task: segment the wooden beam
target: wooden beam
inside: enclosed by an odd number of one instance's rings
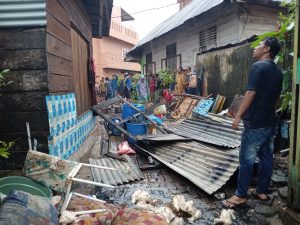
[[[296,15],[295,31],[294,42],[294,48],[293,77],[292,104],[292,108],[290,136],[290,147],[289,170],[288,199],[288,203],[289,207],[296,210],[300,210],[300,63],[299,40],[299,0],[297,0]]]

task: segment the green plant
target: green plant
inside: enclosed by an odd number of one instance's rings
[[[264,38],[268,36],[271,37],[277,37],[280,41],[282,45],[282,49],[279,53],[274,60],[274,62],[279,64],[283,70],[283,84],[282,88],[280,109],[283,111],[288,110],[290,113],[291,109],[291,93],[289,89],[289,85],[291,81],[292,73],[293,71],[291,67],[291,56],[293,56],[293,47],[294,29],[296,10],[296,1],[292,0],[291,2],[283,2],[281,6],[288,8],[288,13],[285,15],[280,12],[279,15],[278,27],[276,31],[272,32],[268,32],[261,35],[257,37],[256,41],[251,44],[251,47],[254,48],[259,45],[260,42],[264,40]]]
[[[163,86],[165,87],[169,87],[169,85],[175,82],[175,77],[173,73],[167,69],[164,69],[160,71],[159,74],[159,79],[161,79],[162,83]]]
[[[8,153],[9,148],[11,148],[14,144],[14,142],[8,142],[0,141],[0,156],[6,158],[8,158],[10,155],[9,151]]]
[[[138,97],[136,89],[137,84],[140,79],[140,74],[136,74],[132,76],[131,85],[132,83],[131,97],[132,101],[136,103],[137,103],[138,99]]]
[[[0,71],[0,88],[8,85],[12,83],[14,82],[12,81],[7,81],[7,76],[10,70],[9,69],[5,69],[5,70]]]

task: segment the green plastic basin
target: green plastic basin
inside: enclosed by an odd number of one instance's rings
[[[9,176],[0,179],[0,192],[6,195],[8,194],[11,189],[13,189],[26,192],[35,195],[49,198],[50,200],[52,197],[52,193],[51,189],[40,184],[26,177],[18,176]]]

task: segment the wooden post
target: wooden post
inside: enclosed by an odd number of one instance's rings
[[[299,93],[300,85],[300,62],[299,41],[299,0],[297,0],[296,13],[295,33],[294,40],[294,51],[293,72],[292,109],[292,113],[291,117],[292,120],[290,132],[290,136],[289,173],[288,196],[288,204],[291,209],[300,210],[300,91]]]

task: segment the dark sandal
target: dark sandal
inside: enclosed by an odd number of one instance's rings
[[[255,189],[254,189],[250,191],[251,195],[256,199],[262,201],[269,201],[271,199],[269,195],[265,194],[266,196],[266,198],[261,198],[258,193],[257,193]]]
[[[228,200],[225,200],[221,202],[221,204],[224,208],[229,209],[243,208],[248,204],[245,202],[239,203],[235,203]]]

